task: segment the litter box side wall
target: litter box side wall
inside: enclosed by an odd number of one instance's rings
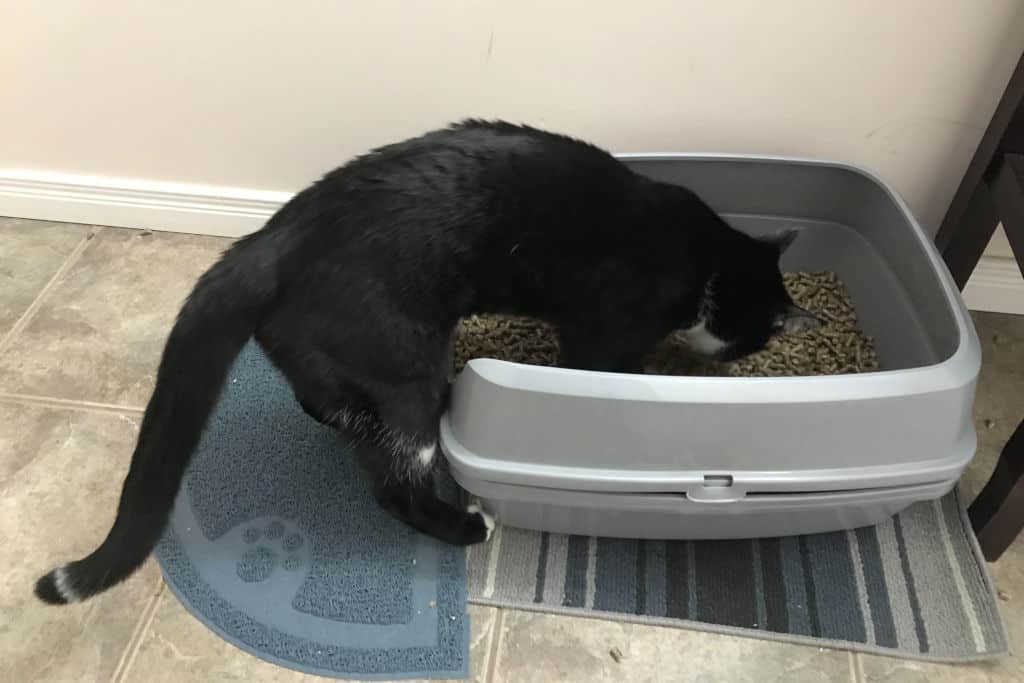
[[[451,406],[441,423],[441,444],[453,466],[478,479],[530,486],[609,491],[685,491],[710,476],[731,476],[735,490],[785,491],[905,485],[958,477],[975,452],[976,437],[964,388],[910,395],[898,391],[839,400],[828,382],[815,382],[814,391],[784,392],[776,379],[670,378],[587,373],[582,382],[573,371],[559,370],[520,383],[519,374],[533,369],[497,360],[471,361],[454,386]]]

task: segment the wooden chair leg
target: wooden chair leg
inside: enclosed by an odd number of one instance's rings
[[[991,203],[1001,219],[1006,236],[1022,274],[1024,274],[1024,154],[1004,154],[989,185]]]
[[[1003,449],[993,474],[977,498],[970,506],[968,512],[984,556],[989,561],[996,561],[1009,546],[1024,527],[1024,421],[1022,421]]]
[[[937,236],[936,243],[947,266],[958,288],[963,290],[989,243],[999,223],[991,191],[983,179],[975,188],[962,215],[960,224],[943,225],[944,231]]]

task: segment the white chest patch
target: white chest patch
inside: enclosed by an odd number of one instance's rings
[[[682,336],[687,345],[693,350],[698,353],[709,356],[713,356],[724,350],[729,345],[720,339],[708,330],[706,326],[706,322],[702,320],[695,325],[687,329],[683,330]]]
[[[420,467],[424,469],[429,469],[436,455],[436,444],[434,444],[421,448],[417,454],[417,461]]]

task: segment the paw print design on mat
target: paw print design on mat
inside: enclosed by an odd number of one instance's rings
[[[290,528],[286,523],[279,520],[255,520],[247,525],[242,535],[243,540],[248,546],[237,563],[236,570],[239,578],[246,583],[255,583],[267,581],[278,567],[287,572],[294,572],[306,565],[306,559],[301,552],[305,544],[305,537],[298,531]]]
[[[190,505],[186,503],[176,506],[173,530],[183,546],[187,546],[201,580],[215,587],[216,594],[240,611],[260,623],[285,625],[295,635],[312,640],[322,637],[322,626],[318,621],[308,622],[295,618],[294,600],[312,573],[315,543],[308,532],[289,519],[273,514],[253,518],[238,524],[215,539],[206,536]]]

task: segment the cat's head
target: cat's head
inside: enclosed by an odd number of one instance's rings
[[[816,328],[822,324],[813,314],[795,304],[786,291],[779,266],[779,258],[797,237],[798,231],[786,230],[769,237],[745,239],[731,251],[707,283],[696,322],[682,333],[687,343],[695,352],[723,361],[731,361],[763,349],[773,336]]]

